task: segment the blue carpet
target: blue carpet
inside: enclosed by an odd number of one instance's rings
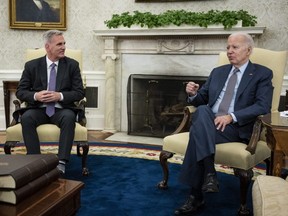
[[[87,177],[81,176],[81,159],[73,155],[67,167],[65,178],[84,182],[85,186],[81,193],[81,207],[78,212],[78,216],[140,216],[172,216],[175,209],[182,205],[188,195],[188,188],[179,184],[177,179],[180,168],[180,164],[169,164],[170,169],[169,190],[161,190],[157,189],[156,185],[162,178],[162,172],[159,161],[121,157],[89,155],[88,160],[88,166],[91,174]],[[203,216],[229,216],[236,215],[238,210],[240,201],[239,180],[235,176],[218,172],[218,178],[220,182],[220,193],[206,194],[206,207],[196,215]],[[251,187],[249,193],[248,206],[252,212],[251,195]]]

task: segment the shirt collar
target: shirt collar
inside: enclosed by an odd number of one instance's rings
[[[49,68],[50,67],[52,63],[56,64],[57,67],[59,63],[59,60],[55,62],[52,62],[47,56],[46,54],[46,59],[47,67]]]
[[[245,63],[240,67],[239,68],[240,72],[243,73],[244,73],[244,72],[246,69],[248,65],[249,61],[248,61]],[[232,70],[233,70],[236,68],[233,66]]]

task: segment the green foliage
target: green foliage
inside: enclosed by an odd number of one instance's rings
[[[207,12],[196,12],[181,10],[169,10],[159,14],[153,14],[149,12],[143,12],[135,11],[131,15],[128,11],[121,14],[113,14],[111,19],[104,22],[108,28],[117,28],[121,26],[127,27],[129,28],[133,25],[138,25],[142,27],[154,28],[157,27],[164,27],[173,24],[179,26],[183,24],[204,27],[214,24],[222,24],[225,29],[230,28],[235,25],[236,25],[238,21],[242,20],[242,26],[255,26],[257,23],[256,16],[251,15],[246,11],[242,10],[236,11],[226,11],[228,10],[221,11],[215,10],[211,10]]]

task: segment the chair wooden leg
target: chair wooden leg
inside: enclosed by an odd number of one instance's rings
[[[170,158],[172,158],[174,154],[170,152],[165,151],[161,151],[159,158],[163,173],[163,179],[162,181],[157,184],[159,185],[157,185],[159,189],[166,189],[168,188],[168,184],[169,172],[168,164],[167,160]]]
[[[268,158],[263,161],[266,163],[266,175],[271,175],[271,168],[270,170],[271,162],[271,158]]]
[[[18,142],[19,141],[6,141],[4,146],[4,150],[5,154],[11,154],[11,148],[14,148]]]
[[[238,215],[241,216],[246,216],[250,214],[250,212],[248,208],[247,207],[247,195],[250,183],[251,183],[253,175],[253,171],[252,169],[246,170],[238,169],[234,169],[234,172],[235,176],[239,177],[240,181],[240,203],[241,201],[240,207],[238,211]]]
[[[84,141],[80,141],[76,142],[77,144],[77,156],[82,157],[82,174],[83,176],[87,176],[89,175],[89,171],[86,165],[88,153],[89,151],[89,146],[88,142]]]

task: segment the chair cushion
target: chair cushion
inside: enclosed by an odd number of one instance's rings
[[[235,142],[221,144],[217,144],[216,146],[215,163],[224,165],[232,167],[246,170],[252,168],[263,161],[271,156],[271,151],[267,145],[266,142],[259,140],[261,141],[258,141],[257,147],[254,155],[251,155],[246,149],[247,145],[243,143]]]
[[[279,177],[271,176],[265,176],[261,175],[256,178],[252,188],[252,192],[253,208],[254,216],[274,216],[287,215],[288,209],[288,182],[283,179]]]
[[[242,143],[236,142],[225,143],[216,145],[215,163],[225,165],[231,167],[238,168],[246,170],[253,167],[261,162],[266,159],[270,157],[271,151],[267,145],[265,141],[258,141],[257,148],[255,154],[251,155],[246,149],[247,145]],[[162,149],[170,152],[184,155],[186,151],[187,146],[189,139],[189,132],[182,133],[166,136],[163,140],[163,145]]]
[[[57,142],[59,141],[60,131],[60,127],[59,129],[56,125],[50,124],[44,124],[37,127],[37,134],[38,132],[40,142]],[[15,125],[7,128],[6,133],[6,141],[16,141],[23,142],[22,129],[22,128],[21,124],[17,124]],[[88,134],[87,128],[82,126],[78,123],[76,123],[74,139],[74,141],[87,141],[87,132]]]
[[[163,141],[163,145],[162,150],[168,151],[170,152],[184,155],[186,151],[187,146],[189,139],[189,132],[182,132],[184,133],[180,133],[171,135],[164,137]]]

